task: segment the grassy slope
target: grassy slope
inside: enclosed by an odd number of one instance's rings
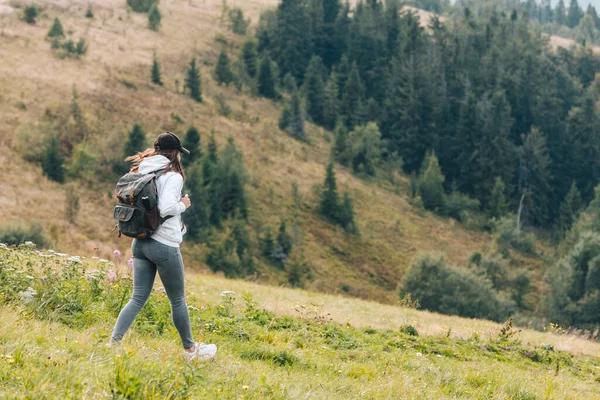
[[[261,226],[277,227],[281,217],[291,221],[294,213],[290,192],[291,181],[296,181],[303,197],[303,205],[299,215],[305,252],[313,267],[310,289],[335,293],[345,284],[352,295],[388,302],[395,301],[394,288],[416,253],[427,251],[443,251],[452,263],[463,264],[473,251],[485,251],[490,245],[490,238],[485,234],[470,231],[428,213],[421,215],[408,204],[405,193],[398,195],[387,181],[365,182],[340,169],[338,173],[339,185],[353,193],[361,238],[351,237],[321,220],[311,209],[315,205],[313,186],[322,182],[330,145],[326,139],[327,133],[315,127],[308,128],[312,145],[301,144],[285,135],[277,129],[278,107],[268,101],[237,93],[234,88],[217,88],[210,77],[219,47],[214,36],[221,34],[228,38],[233,52],[241,40],[220,25],[221,1],[162,1],[163,27],[158,33],[148,30],[146,16],[127,12],[122,0],[92,2],[97,18],[89,20],[83,17],[88,2],[60,1],[39,3],[46,7],[36,26],[30,26],[19,20],[20,11],[1,16],[0,57],[2,68],[0,75],[0,147],[0,161],[5,166],[0,200],[3,210],[2,220],[41,220],[59,249],[88,253],[108,257],[116,246],[124,251],[128,241],[116,239],[109,231],[112,227],[111,208],[113,202],[106,197],[113,185],[103,185],[95,190],[80,188],[84,207],[75,226],[64,222],[64,188],[43,178],[38,167],[24,163],[15,153],[7,150],[20,129],[42,118],[46,110],[68,106],[73,85],[77,85],[81,104],[92,133],[89,142],[103,154],[109,154],[135,122],[141,122],[151,136],[167,128],[181,132],[192,122],[205,134],[214,128],[219,143],[223,144],[227,136],[232,135],[243,151],[250,174],[251,218],[256,231]],[[66,31],[72,31],[75,39],[83,35],[89,43],[89,53],[81,60],[61,60],[51,53],[49,42],[43,39],[54,17],[59,15]],[[193,55],[201,60],[205,104],[197,104],[176,92],[176,79],[180,90],[186,66]],[[148,85],[149,65],[155,50],[162,63],[164,89]],[[240,5],[255,22],[260,11],[277,2],[252,0],[229,2],[230,6]],[[227,119],[217,114],[214,96],[221,91],[233,109],[233,117]],[[189,248],[185,249],[191,269],[203,270],[201,250]],[[263,270],[263,281],[280,284],[279,274],[273,270]],[[175,111],[186,121],[178,125],[169,116]],[[134,85],[135,89],[126,88],[124,81]],[[19,176],[18,181],[7,176]],[[405,190],[406,181],[399,184]]]
[[[65,314],[59,305],[88,299],[82,297],[62,298],[49,315],[32,305],[23,304],[0,284],[0,309],[3,319],[0,331],[0,398],[85,398],[92,399],[115,398],[184,398],[266,399],[311,398],[351,399],[360,398],[382,399],[397,398],[410,399],[483,398],[506,399],[600,399],[600,363],[597,357],[542,350],[539,343],[561,343],[564,337],[525,331],[516,337],[526,342],[499,341],[497,328],[491,337],[423,336],[413,337],[398,331],[397,320],[378,321],[379,317],[390,311],[388,307],[360,301],[279,289],[276,295],[284,297],[279,306],[285,308],[290,295],[298,302],[307,300],[325,303],[323,313],[343,302],[347,315],[363,315],[355,326],[320,320],[307,312],[290,319],[269,314],[256,307],[249,311],[240,295],[233,301],[223,301],[218,294],[221,286],[256,295],[259,304],[274,294],[262,287],[210,277],[196,278],[190,282],[199,299],[190,302],[199,309],[191,311],[194,331],[198,335],[200,321],[208,325],[203,340],[217,343],[221,349],[215,362],[188,365],[182,362],[177,334],[171,325],[162,333],[134,326],[120,347],[106,349],[103,344],[116,316],[103,314],[104,304],[114,298],[109,293],[131,283],[100,281],[104,294],[85,310],[90,321],[77,330],[53,321]],[[58,272],[65,264],[66,256],[46,258],[27,250],[0,249],[0,265],[9,265],[18,271],[7,271],[9,280],[31,274],[30,284],[43,294],[45,282],[39,279],[46,265]],[[168,306],[155,308],[154,319],[168,321]],[[84,260],[87,271],[113,267]],[[153,305],[167,303],[164,295],[155,291]],[[365,329],[370,318],[380,329]],[[598,344],[589,344],[583,351],[598,350]],[[411,315],[411,311],[396,308],[394,313]],[[61,282],[75,284],[74,277]]]

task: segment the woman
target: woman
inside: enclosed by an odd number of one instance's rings
[[[156,180],[159,213],[162,218],[168,217],[150,238],[145,240],[134,239],[132,244],[133,262],[133,279],[134,289],[131,299],[120,313],[111,338],[111,343],[117,343],[121,340],[150,295],[157,270],[171,304],[173,322],[180,336],[185,350],[184,355],[187,360],[199,359],[204,360],[213,358],[218,348],[213,344],[197,344],[192,337],[191,328],[184,288],[184,266],[179,246],[186,231],[180,215],[192,204],[188,196],[181,196],[185,175],[180,161],[181,153],[190,154],[183,146],[179,138],[170,131],[158,136],[153,147],[126,159],[134,164],[131,171],[146,174],[163,171]]]

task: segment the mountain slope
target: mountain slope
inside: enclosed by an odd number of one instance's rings
[[[315,212],[314,186],[322,183],[330,146],[331,134],[312,126],[308,129],[311,145],[292,140],[277,128],[278,108],[269,101],[238,92],[233,88],[217,87],[210,75],[223,39],[233,57],[242,39],[228,32],[221,22],[221,1],[161,2],[163,20],[160,33],[146,29],[146,15],[127,12],[123,1],[91,3],[96,16],[92,21],[83,17],[88,2],[39,2],[46,7],[36,25],[28,25],[18,19],[19,11],[2,16],[3,34],[0,38],[1,75],[0,140],[4,150],[2,156],[7,169],[2,178],[6,191],[0,195],[0,202],[6,206],[3,221],[40,219],[59,249],[97,252],[98,256],[109,257],[115,247],[125,251],[129,241],[111,236],[113,200],[107,198],[113,183],[99,183],[94,178],[89,186],[78,184],[83,206],[76,224],[70,225],[64,221],[64,187],[41,178],[39,166],[24,163],[12,149],[19,147],[19,135],[68,110],[74,85],[90,132],[87,143],[101,154],[99,171],[110,174],[109,161],[119,157],[126,134],[134,123],[141,123],[151,137],[167,129],[182,133],[192,123],[200,130],[204,144],[212,129],[220,146],[231,135],[243,153],[250,176],[250,218],[256,234],[269,225],[275,230],[282,218],[291,224],[297,214],[299,237],[312,268],[313,281],[307,283],[307,288],[334,293],[343,290],[349,294],[388,302],[396,300],[394,289],[414,256],[421,251],[444,251],[451,263],[464,264],[474,251],[484,251],[491,246],[489,235],[467,230],[452,222],[414,209],[407,201],[407,181],[403,178],[395,186],[383,179],[364,181],[339,168],[338,183],[353,194],[361,237],[351,236],[323,221]],[[59,15],[63,25],[73,38],[85,37],[90,46],[82,60],[60,59],[52,52],[45,36],[54,17]],[[181,93],[186,67],[192,57],[200,59],[205,102],[199,105]],[[149,71],[154,52],[161,61],[164,88],[149,85]],[[187,245],[185,250],[190,268],[201,269],[206,249]],[[247,1],[239,4],[255,22],[261,9],[277,2]],[[223,95],[233,111],[229,119],[219,115],[216,95]],[[262,281],[281,283],[281,272],[268,268],[262,270]],[[300,209],[296,211],[291,198],[291,184],[297,182],[302,199]],[[9,178],[22,175],[22,179]]]

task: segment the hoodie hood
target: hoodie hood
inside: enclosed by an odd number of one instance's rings
[[[164,156],[160,155],[153,156],[147,157],[139,164],[139,173],[144,174],[149,174],[154,172],[165,168],[170,163],[169,159]]]

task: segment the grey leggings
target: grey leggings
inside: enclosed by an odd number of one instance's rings
[[[173,322],[178,331],[185,349],[193,347],[195,343],[192,336],[189,316],[186,302],[184,286],[184,266],[179,248],[165,245],[152,239],[144,240],[133,240],[132,244],[133,262],[133,280],[134,290],[130,300],[120,313],[110,340],[117,342],[121,340],[148,299],[152,290],[157,270],[171,304]]]

